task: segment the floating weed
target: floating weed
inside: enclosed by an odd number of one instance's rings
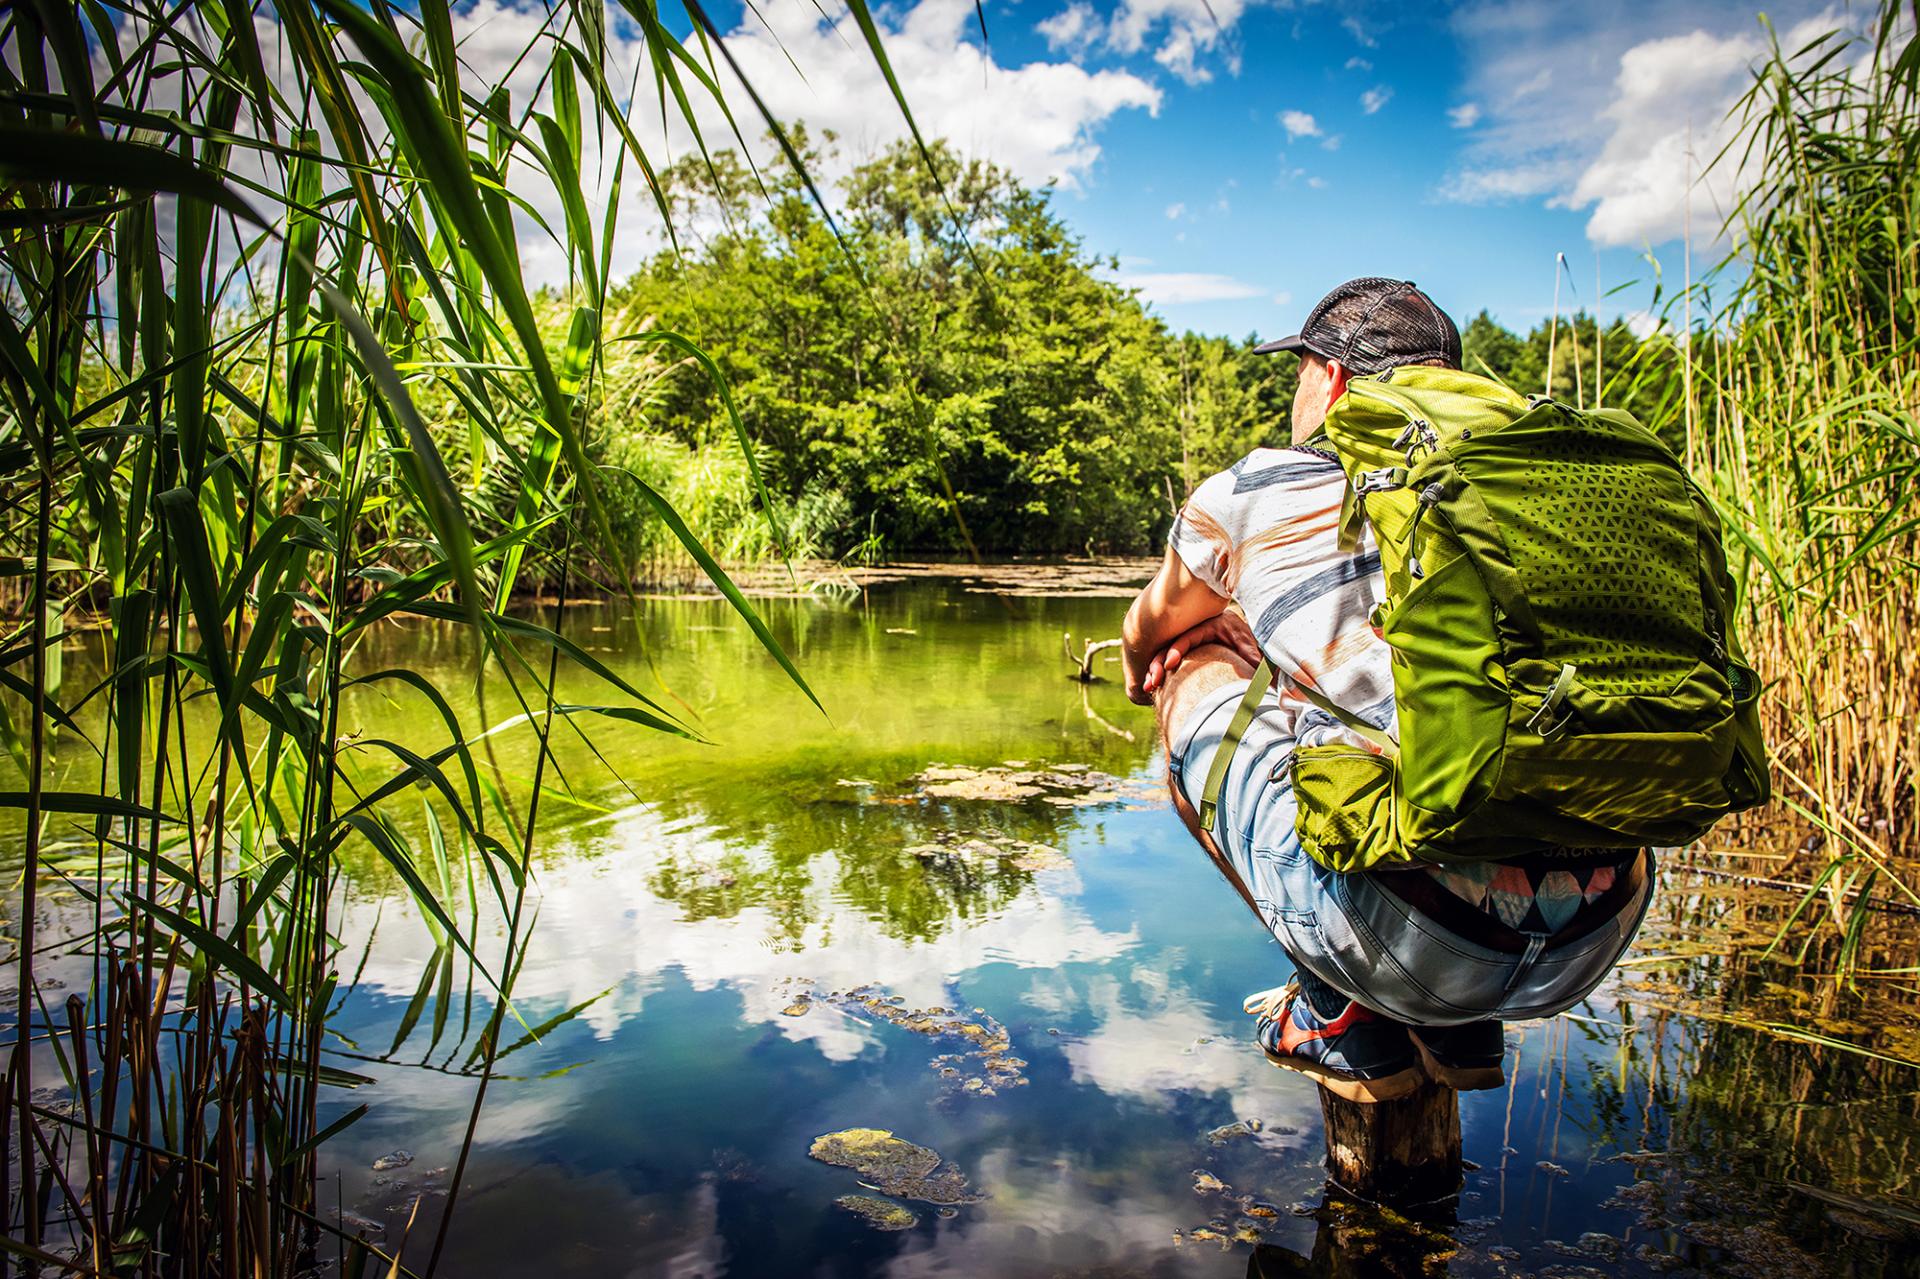
[[[1009,1031],[982,1008],[975,1008],[969,1013],[938,1006],[921,1009],[908,1009],[903,998],[886,994],[882,988],[867,984],[846,992],[814,993],[796,1000],[785,1012],[796,1017],[816,1003],[824,1003],[861,1018],[869,1016],[915,1034],[939,1040],[957,1040],[966,1046],[962,1050],[936,1055],[930,1063],[933,1069],[953,1086],[956,1095],[992,1097],[1002,1088],[1027,1086],[1028,1081],[1022,1072],[1028,1061],[1012,1055]]]
[[[1078,808],[1114,804],[1152,806],[1166,803],[1162,787],[1144,780],[1125,779],[1075,763],[1033,768],[1027,761],[1010,761],[1005,764],[980,768],[939,764],[927,768],[914,778],[920,797],[937,800],[996,803],[1042,802],[1058,807]]]
[[[856,1128],[822,1135],[814,1140],[808,1152],[812,1159],[853,1170],[865,1186],[895,1197],[939,1205],[954,1205],[978,1202],[981,1197],[972,1193],[964,1173],[933,1150],[905,1140],[884,1129]]]
[[[858,1216],[874,1229],[884,1231],[896,1231],[910,1229],[918,1223],[918,1215],[903,1206],[884,1199],[862,1195],[845,1195],[834,1200],[835,1205]]]

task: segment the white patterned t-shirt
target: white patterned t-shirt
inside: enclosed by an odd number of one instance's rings
[[[1357,552],[1340,550],[1338,528],[1346,479],[1333,456],[1305,446],[1282,449],[1261,448],[1200,484],[1174,523],[1168,542],[1190,570],[1216,592],[1239,603],[1262,650],[1276,669],[1317,689],[1337,705],[1391,733],[1396,731],[1389,647],[1371,625],[1372,610],[1385,597],[1380,560],[1370,530],[1364,530]],[[1288,728],[1301,747],[1356,736],[1289,689],[1280,698],[1282,710],[1295,716]]]

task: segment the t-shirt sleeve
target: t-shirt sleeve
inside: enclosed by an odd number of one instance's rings
[[[1221,472],[1204,481],[1189,498],[1176,518],[1169,534],[1169,546],[1195,575],[1222,597],[1231,597],[1238,546],[1232,530],[1237,521],[1233,517],[1235,502],[1233,475],[1229,472]]]

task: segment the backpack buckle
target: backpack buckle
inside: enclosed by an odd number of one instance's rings
[[[1554,718],[1564,704],[1574,682],[1576,667],[1572,664],[1562,664],[1556,678],[1540,705],[1526,721],[1526,727],[1548,742],[1564,735],[1575,715],[1570,707]]]
[[[1401,467],[1386,467],[1357,473],[1354,478],[1354,488],[1356,493],[1363,494],[1397,489],[1405,486],[1407,470]]]

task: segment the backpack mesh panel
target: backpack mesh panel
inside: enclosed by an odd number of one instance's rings
[[[1530,439],[1523,464],[1499,476],[1472,477],[1500,528],[1545,642],[1545,658],[1576,665],[1581,683],[1602,694],[1664,693],[1686,676],[1707,650],[1692,501],[1678,469],[1625,442],[1610,423],[1569,413]]]

